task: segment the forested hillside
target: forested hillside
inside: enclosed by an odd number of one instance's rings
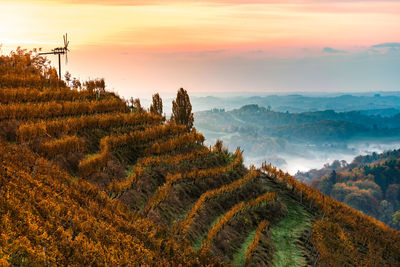
[[[243,106],[256,104],[261,107],[269,107],[275,111],[285,113],[303,113],[330,110],[337,112],[346,112],[359,111],[365,115],[380,115],[384,117],[389,117],[400,113],[400,96],[398,91],[387,92],[349,93],[333,93],[329,92],[311,93],[306,90],[300,94],[289,94],[285,93],[279,94],[270,94],[263,96],[261,92],[249,94],[244,92],[235,94],[229,93],[220,93],[218,98],[214,96],[196,97],[193,98],[193,105],[196,106],[196,111],[210,110],[215,108],[228,110],[239,109]]]
[[[361,135],[366,136],[387,136],[400,134],[400,114],[387,117],[383,117],[379,115],[364,115],[361,111],[341,112],[339,113],[332,110],[298,113],[278,112],[256,105],[247,105],[237,109],[227,111],[215,109],[196,113],[196,125],[201,128],[223,132],[231,133],[236,132],[268,136],[271,137],[280,137],[297,141],[316,142],[342,141],[357,137]]]
[[[194,128],[189,96],[183,88],[178,91],[170,120],[163,118],[162,99],[156,93],[149,111],[142,108],[139,100],[125,101],[113,93],[107,92],[103,80],[89,81],[82,84],[76,80],[61,82],[54,69],[34,52],[18,50],[9,56],[0,56],[0,222],[0,263],[5,266],[82,265],[217,266],[221,265],[248,266],[395,266],[400,260],[400,233],[382,223],[322,194],[270,165],[263,165],[260,169],[244,167],[242,151],[229,152],[219,140],[211,147],[203,146],[204,136]]]
[[[351,163],[335,161],[331,164],[327,164],[323,169],[318,170],[314,170],[304,173],[299,172],[295,177],[300,180],[306,181],[325,194],[329,195],[337,200],[345,203],[350,206],[378,219],[395,228],[400,229],[400,149],[379,154],[375,153],[371,155],[356,157]]]
[[[244,151],[247,164],[252,163],[259,165],[265,160],[294,174],[299,169],[303,171],[315,168],[321,168],[325,163],[337,158],[349,160],[368,151],[380,151],[395,147],[399,144],[400,128],[400,113],[388,116],[374,115],[369,115],[362,111],[338,112],[331,110],[297,113],[279,112],[253,104],[244,106],[238,109],[227,111],[216,109],[195,113],[195,125],[207,138],[209,143],[213,143],[217,139],[222,139],[229,149],[234,149],[239,145]]]

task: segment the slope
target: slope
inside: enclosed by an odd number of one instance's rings
[[[227,265],[235,262],[241,252],[241,263],[250,266],[268,266],[279,265],[279,255],[287,255],[300,266],[312,265],[335,266],[338,262],[343,265],[390,265],[400,261],[399,233],[297,181],[293,177],[265,164],[261,169],[243,167],[242,151],[229,152],[218,141],[213,148],[204,147],[204,136],[195,130],[165,120],[160,116],[126,104],[124,100],[100,87],[85,86],[79,90],[69,88],[62,82],[51,83],[43,67],[32,68],[25,62],[36,58],[34,54],[20,52],[1,59],[0,88],[3,96],[0,108],[1,189],[0,194],[1,231],[0,257],[5,265],[161,265],[165,266],[190,265]],[[16,70],[8,61],[23,61]],[[292,244],[282,244],[281,240],[288,237]]]
[[[375,154],[368,156],[362,156],[358,157],[350,164],[345,163],[328,165],[324,168],[320,170],[315,170],[311,173],[299,174],[299,177],[309,177],[313,178],[311,185],[318,189],[322,192],[350,206],[378,219],[395,228],[399,229],[400,225],[396,221],[394,215],[398,210],[400,214],[400,170],[399,172],[400,164],[399,150],[395,150],[379,154]]]

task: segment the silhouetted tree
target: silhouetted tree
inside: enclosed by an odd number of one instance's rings
[[[68,71],[66,72],[64,78],[65,76],[65,80],[67,83],[67,85],[69,85],[71,81],[71,75]]]
[[[141,112],[145,111],[144,110],[141,105],[140,99],[138,98],[135,99],[131,97],[131,99],[129,101],[131,105],[131,108],[135,108],[137,112],[141,113]]]
[[[73,78],[72,83],[72,85],[73,89],[82,89],[82,85],[79,79]]]
[[[105,91],[105,87],[106,87],[104,78],[102,78],[100,79],[93,80],[89,80],[85,82],[84,81],[84,85],[88,91],[102,93],[106,92]]]
[[[176,101],[175,99],[172,103],[173,105],[172,110],[171,121],[176,123],[179,124],[185,125],[188,131],[192,130],[194,119],[192,111],[192,107],[190,101],[189,96],[186,90],[182,88],[181,87],[178,91]]]
[[[158,93],[157,93],[152,96],[152,104],[150,106],[150,112],[154,114],[158,114],[158,115],[162,116],[163,108],[162,100]]]

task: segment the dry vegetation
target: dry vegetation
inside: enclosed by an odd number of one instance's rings
[[[47,265],[154,265],[168,266],[187,265],[223,265],[232,263],[234,257],[243,247],[245,263],[250,266],[272,265],[275,248],[268,230],[285,217],[290,207],[281,197],[293,199],[293,205],[302,206],[316,220],[305,239],[298,247],[308,264],[332,266],[339,262],[343,265],[359,265],[374,266],[395,264],[400,261],[400,237],[398,232],[324,195],[270,166],[265,166],[260,170],[243,167],[241,150],[229,154],[220,141],[211,149],[203,145],[204,137],[193,128],[193,117],[187,91],[180,89],[174,105],[175,112],[171,122],[162,117],[162,100],[156,94],[149,112],[143,109],[138,100],[133,100],[131,106],[119,97],[104,90],[104,82],[87,82],[83,88],[70,88],[63,82],[59,81],[53,68],[49,67],[44,59],[31,52],[19,50],[9,56],[0,57],[0,176],[0,265],[42,266]],[[244,243],[253,232],[254,240],[245,248]]]

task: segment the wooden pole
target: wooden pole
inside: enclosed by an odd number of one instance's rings
[[[59,52],[58,56],[59,66],[59,80],[63,79],[62,78],[61,75],[61,55]]]

